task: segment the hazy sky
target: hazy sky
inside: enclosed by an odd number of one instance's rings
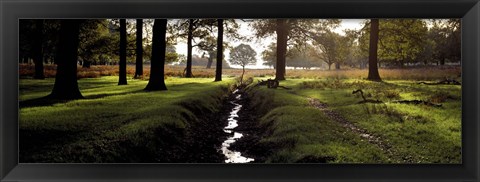
[[[234,41],[226,39],[224,40],[229,42],[231,46],[237,46],[242,43],[245,44],[249,44],[257,53],[257,64],[254,66],[247,66],[247,68],[268,68],[265,66],[263,66],[263,61],[261,58],[261,54],[271,42],[275,41],[275,37],[271,37],[271,38],[263,40],[260,43],[258,40],[254,39],[248,42],[244,41]],[[337,29],[333,30],[338,33],[344,35],[343,30],[348,29],[354,29],[358,30],[358,29],[362,28],[362,23],[365,19],[343,19],[340,25]],[[236,22],[240,24],[239,34],[242,36],[251,37],[253,36],[253,32],[246,22],[239,20]],[[176,46],[176,52],[180,54],[187,55],[187,44],[184,42],[179,42]],[[193,54],[202,55],[202,52],[198,52],[200,51],[194,47],[192,52]],[[224,53],[225,54],[225,58],[229,63],[229,51],[227,48]],[[233,67],[239,68],[241,66],[229,65]]]

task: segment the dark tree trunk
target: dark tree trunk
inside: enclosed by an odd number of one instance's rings
[[[24,56],[23,59],[23,63],[26,63],[24,64],[28,63],[28,58],[29,60],[28,56]]]
[[[210,69],[213,62],[213,58],[211,57],[209,57],[208,60],[206,68],[209,69]]]
[[[380,74],[379,76],[377,61],[378,63],[377,56],[378,45],[379,25],[379,20],[377,19],[371,19],[371,24],[369,48],[369,70],[367,79],[373,81],[381,81]]]
[[[336,70],[340,70],[341,68],[341,67],[340,63],[335,63],[335,66]]]
[[[83,97],[79,90],[77,80],[77,62],[79,39],[79,35],[80,25],[82,22],[82,20],[61,20],[61,26],[59,36],[59,41],[57,55],[56,59],[57,63],[57,70],[56,74],[54,87],[49,97],[53,99],[63,99],[67,100],[84,98]]]
[[[125,85],[127,84],[126,73],[126,46],[127,42],[126,37],[126,19],[120,19],[120,52],[119,71],[119,80],[118,85]]]
[[[44,75],[43,58],[43,33],[44,25],[43,20],[39,19],[40,20],[35,20],[36,28],[35,30],[36,34],[34,39],[33,52],[33,59],[35,67],[35,71],[34,78],[37,79],[44,79]]]
[[[441,58],[443,59],[440,59],[440,65],[445,65],[445,58]],[[437,63],[437,65],[438,65],[438,64]]]
[[[83,61],[82,66],[84,68],[90,68],[91,64],[91,61]]]
[[[331,70],[331,64],[328,64],[328,70]]]
[[[276,29],[277,39],[277,56],[276,71],[276,75],[275,79],[278,80],[285,80],[285,72],[286,60],[285,55],[286,57],[287,41],[287,36],[288,38],[287,30],[286,19],[277,19]]]
[[[240,81],[240,84],[243,84],[243,79],[245,71],[245,65],[242,65],[242,73]]]
[[[222,72],[223,54],[223,19],[218,19],[217,23],[218,28],[217,43],[217,53],[216,66],[216,70],[215,81],[222,81]]]
[[[143,74],[143,32],[143,19],[137,19],[136,22],[136,63],[135,76],[133,77],[137,78],[141,77]]]
[[[193,19],[189,19],[188,37],[187,38],[187,60],[186,71],[186,75],[184,75],[188,78],[191,78],[192,76],[192,48],[193,30]]]
[[[150,91],[159,90],[168,90],[165,84],[164,75],[165,62],[166,48],[166,39],[167,19],[156,19],[154,23],[153,30],[151,63],[149,83],[147,85],[145,89]]]

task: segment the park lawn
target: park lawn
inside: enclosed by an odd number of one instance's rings
[[[381,83],[368,81],[360,79],[329,79],[290,79],[280,82],[283,86],[292,88],[292,90],[259,88],[254,90],[254,100],[271,97],[269,103],[264,103],[266,114],[260,120],[260,125],[271,122],[275,124],[264,125],[271,131],[261,142],[288,143],[266,158],[270,162],[298,162],[303,158],[322,157],[329,156],[335,159],[329,162],[346,163],[385,163],[461,163],[461,86],[455,85],[427,85],[417,84],[418,81],[396,80],[387,80]],[[327,104],[333,110],[358,127],[365,129],[370,133],[381,138],[392,147],[393,155],[387,155],[376,146],[365,141],[324,116],[322,112],[311,108],[304,108],[307,104],[307,98],[315,98]],[[430,106],[389,103],[396,100],[411,100],[413,99],[424,100],[443,104],[440,108]],[[379,100],[386,102],[386,104],[357,104],[363,99],[358,95],[353,95],[352,90],[362,89],[368,99]]]
[[[354,163],[461,163],[461,86],[453,85],[423,85],[414,80],[386,80],[380,83],[359,79],[337,78],[311,79],[289,78],[280,84],[293,89],[289,90],[250,86],[247,90],[251,101],[249,107],[253,108],[264,133],[257,145],[268,147],[264,162],[279,163],[304,162]],[[170,77],[166,80],[168,91],[148,92],[142,91],[148,81],[130,79],[128,85],[118,86],[116,76],[79,79],[79,87],[85,99],[66,102],[50,103],[43,106],[20,106],[20,162],[181,162],[186,149],[190,126],[200,120],[202,116],[217,113],[222,104],[221,99],[233,89],[234,79],[230,78],[223,82],[212,82],[212,78],[195,78],[191,79]],[[308,98],[315,98],[328,104],[329,108],[337,112],[353,124],[381,138],[392,147],[393,155],[388,154],[376,145],[369,142],[325,116],[323,112],[309,105]],[[55,79],[37,80],[20,79],[20,102],[27,102],[49,95]],[[421,105],[412,105],[391,103],[396,100],[411,100],[414,99],[424,100],[442,104],[440,108]],[[368,99],[384,101],[386,104],[359,104],[362,98],[351,93],[357,89],[362,89]]]
[[[205,114],[218,112],[223,100],[235,80],[229,78],[222,82],[215,82],[210,78],[180,78],[170,77],[166,79],[168,91],[147,92],[143,90],[148,81],[128,79],[128,85],[117,86],[118,77],[111,76],[98,78],[85,78],[78,81],[80,89],[85,99],[57,103],[50,105],[21,108],[19,112],[20,146],[20,162],[159,162],[172,160],[184,150],[181,145],[188,132],[189,125],[198,121],[201,114],[193,112],[201,112]],[[55,79],[36,80],[20,79],[20,98],[21,102],[49,95]]]
[[[361,137],[350,132],[339,124],[330,120],[324,115],[322,111],[308,105],[308,101],[306,97],[297,94],[296,90],[268,89],[264,87],[260,88],[256,87],[251,90],[252,103],[251,107],[257,108],[257,114],[260,115],[259,124],[265,130],[262,139],[256,144],[270,148],[264,160],[268,163],[292,163],[301,162],[316,163],[320,162],[337,163],[388,163],[390,159],[383,153],[381,149],[365,141]]]

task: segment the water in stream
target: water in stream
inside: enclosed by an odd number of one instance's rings
[[[226,157],[225,163],[246,163],[254,161],[254,159],[252,158],[248,158],[241,155],[241,152],[230,150],[229,147],[235,142],[242,137],[243,137],[243,134],[238,132],[233,131],[233,129],[237,127],[238,123],[237,118],[239,118],[238,113],[242,107],[242,105],[238,103],[237,103],[241,98],[241,94],[238,93],[238,89],[231,93],[235,95],[235,99],[233,101],[229,101],[234,105],[234,107],[230,113],[230,115],[228,118],[228,125],[224,128],[224,132],[227,133],[232,136],[228,137],[222,144],[221,149],[220,149],[222,152]]]

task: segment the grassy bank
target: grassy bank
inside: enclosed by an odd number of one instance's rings
[[[233,80],[227,80],[223,82],[212,82],[212,79],[197,78],[193,79],[171,77],[166,80],[168,91],[148,92],[142,91],[148,81],[138,80],[129,80],[129,85],[117,86],[118,77],[102,77],[79,80],[79,86],[86,99],[57,103],[50,103],[44,106],[26,106],[21,108],[19,114],[20,142],[20,162],[183,162],[189,162],[184,158],[189,146],[188,141],[196,134],[190,128],[202,120],[201,116],[217,112],[222,104],[222,99],[226,95]],[[20,104],[48,95],[53,85],[54,79],[36,80],[20,79]]]
[[[271,149],[265,157],[265,162],[320,162],[349,163],[461,163],[461,86],[455,85],[429,85],[417,84],[417,81],[395,80],[389,80],[380,83],[367,81],[359,79],[290,79],[280,84],[292,88],[292,90],[259,88],[253,88],[250,92],[252,103],[251,107],[257,108],[258,124],[266,131],[261,140],[255,145]],[[378,137],[389,147],[388,152],[383,148],[365,139],[328,117],[321,111],[308,104],[308,98],[317,99],[327,104],[329,109],[334,111],[354,125]],[[443,105],[439,107],[393,103],[397,100],[412,100],[414,99],[423,100]],[[351,93],[357,89],[362,89],[367,99],[383,101],[385,104],[357,103],[363,100],[360,96]]]

